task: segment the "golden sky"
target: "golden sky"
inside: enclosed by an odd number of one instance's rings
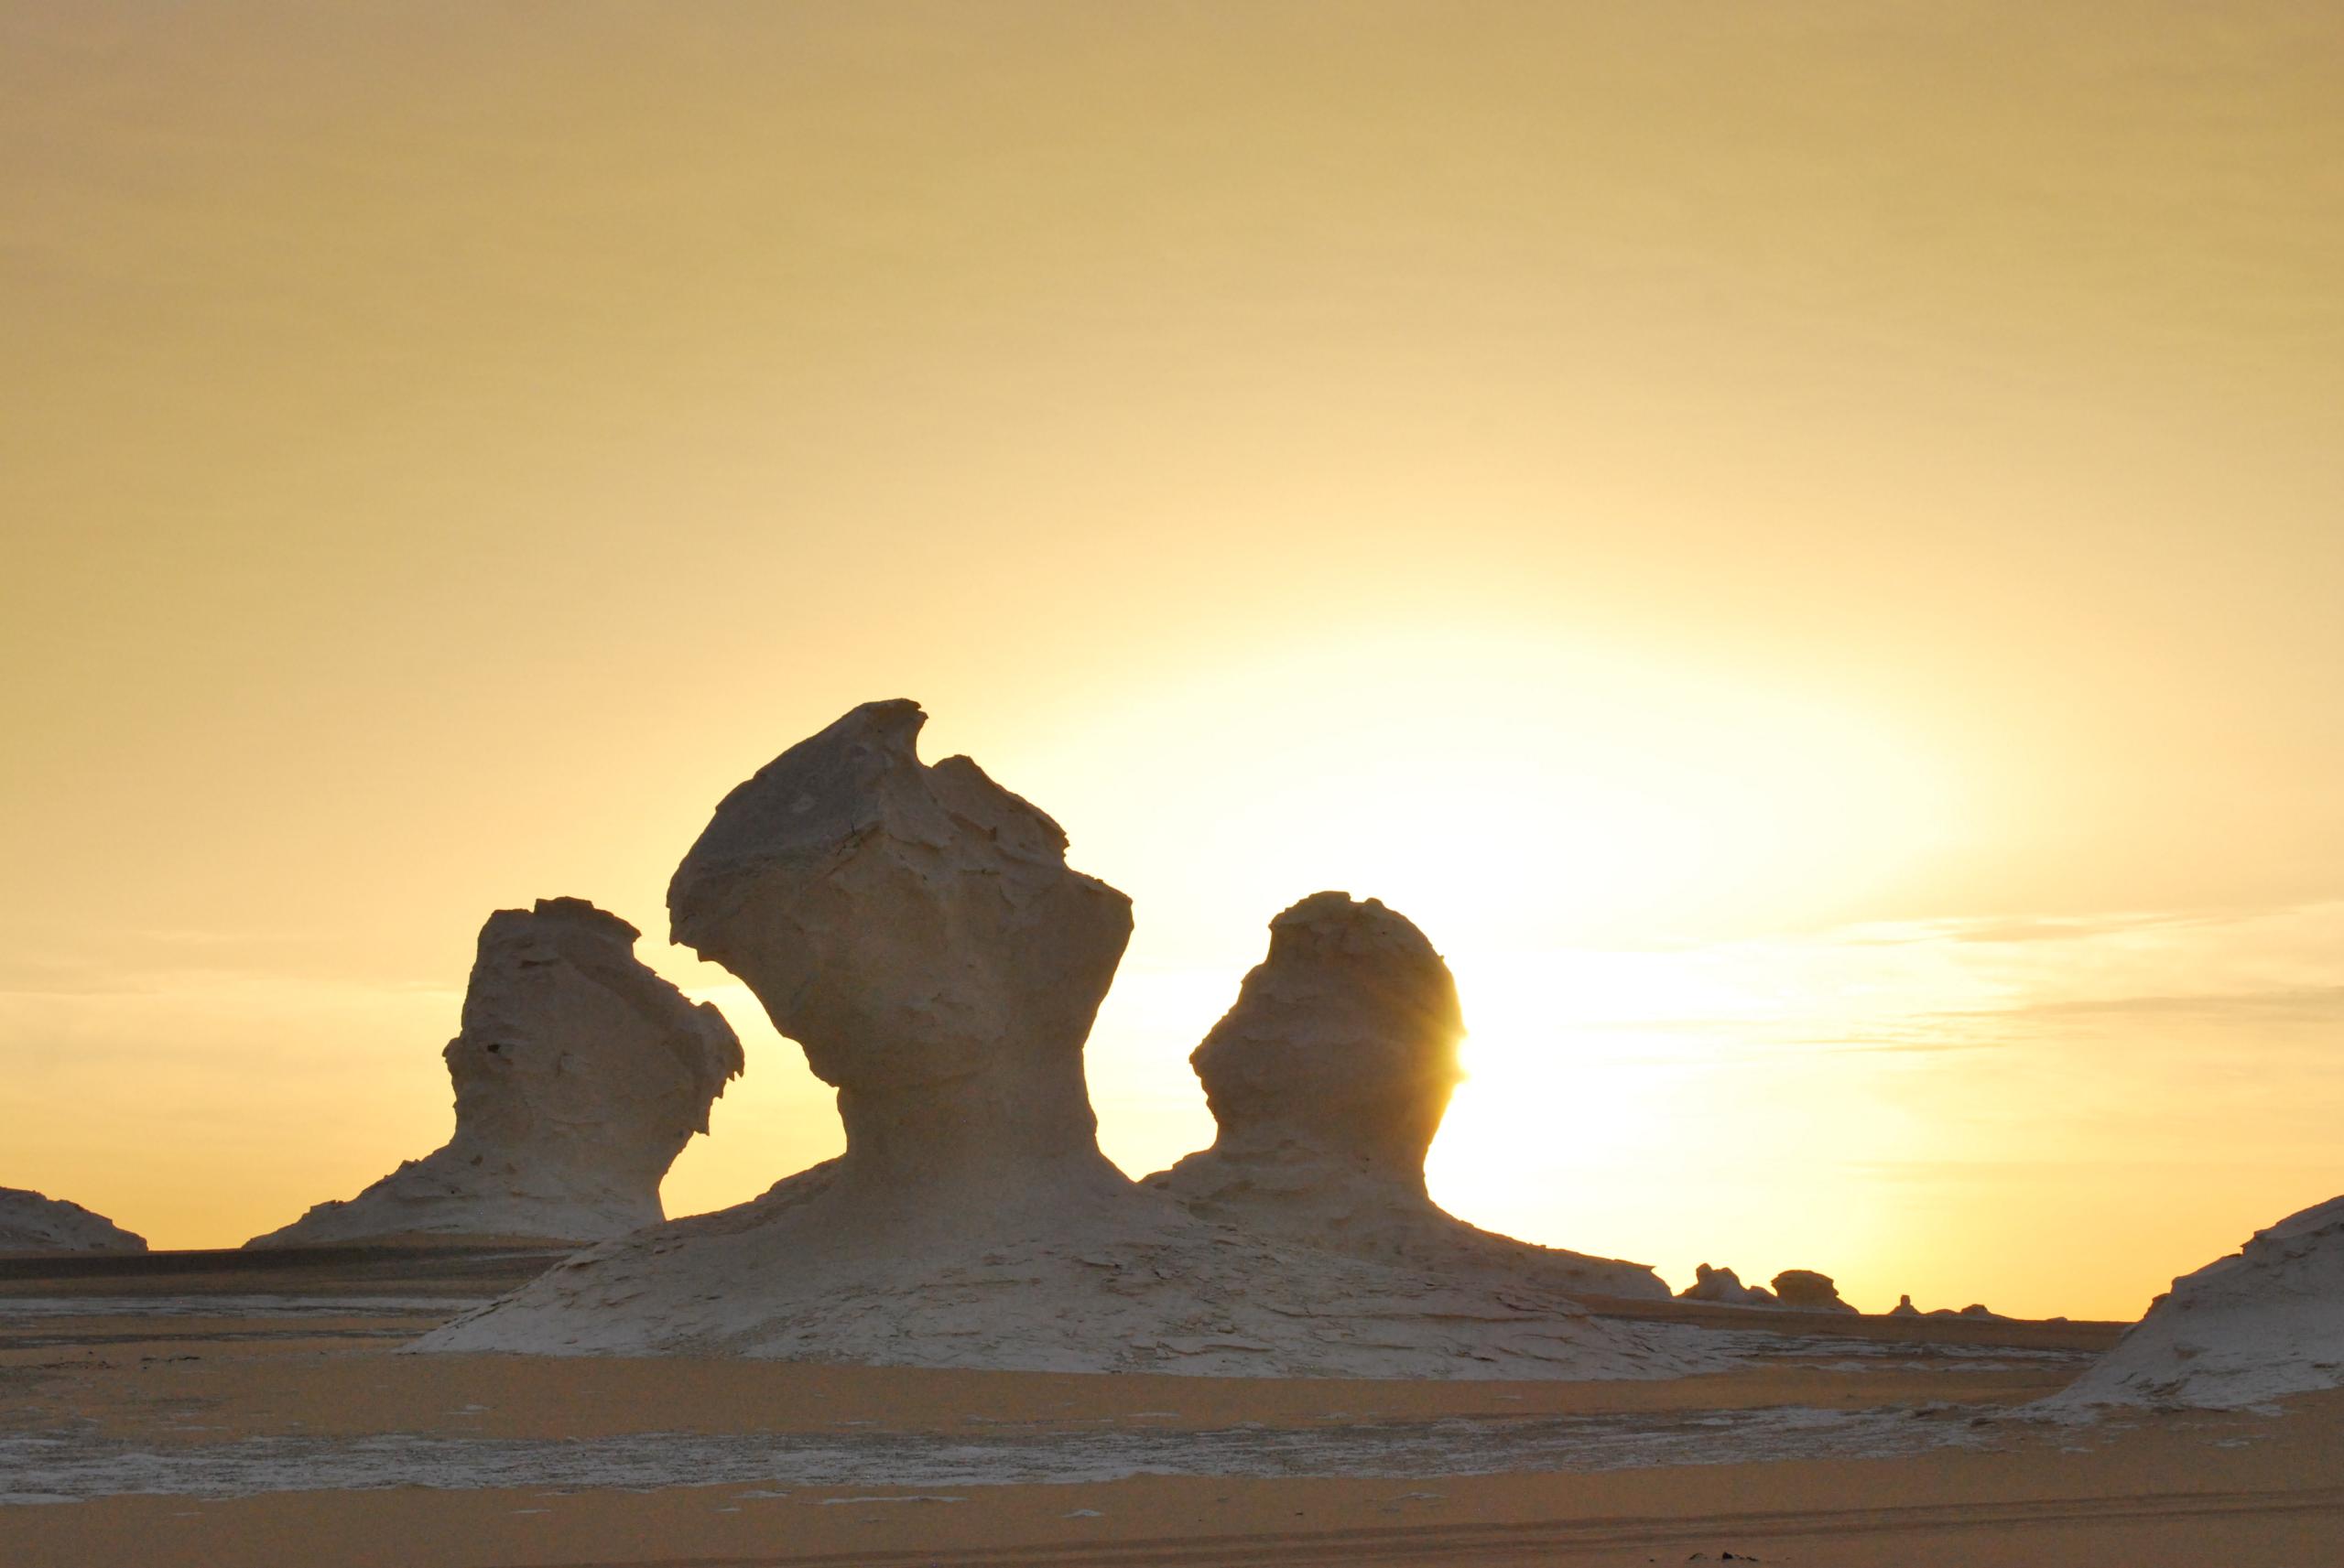
[[[1860,1301],[2131,1316],[2165,1282],[2344,1179],[2344,30],[2328,5],[1650,4],[55,5],[0,0],[0,1182],[73,1197],[169,1246],[233,1244],[442,1140],[447,1038],[478,925],[492,908],[578,893],[644,926],[643,957],[733,1017],[751,1065],[668,1181],[671,1213],[729,1203],[837,1147],[826,1096],[724,975],[665,945],[664,881],[725,789],[859,699],[910,695],[932,712],[928,755],[966,751],[1066,824],[1075,862],[1134,896],[1139,933],[1091,1048],[1105,1145],[1136,1174],[1210,1137],[1185,1058],[1294,898],[1339,886],[1411,914],[1456,965],[1474,1039],[1434,1190],[1470,1219],[1661,1266],[1821,1267]]]

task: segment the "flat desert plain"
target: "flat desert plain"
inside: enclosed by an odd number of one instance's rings
[[[1650,1303],[1591,1303],[1715,1352],[1724,1370],[1664,1381],[1364,1381],[959,1371],[780,1362],[407,1355],[417,1334],[541,1271],[555,1255],[518,1245],[0,1260],[0,1561],[15,1568],[108,1564],[841,1564],[1640,1563],[2283,1565],[2344,1563],[2344,1392],[2251,1412],[2122,1413],[2085,1426],[2031,1420],[2017,1409],[2065,1385],[2121,1325],[1826,1315]]]

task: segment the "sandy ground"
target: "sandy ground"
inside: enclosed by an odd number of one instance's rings
[[[1636,1304],[1613,1309],[1735,1346],[1738,1370],[1668,1382],[1415,1382],[1080,1376],[698,1361],[406,1356],[413,1335],[544,1266],[541,1249],[422,1248],[277,1254],[262,1264],[231,1253],[0,1266],[0,1562],[9,1564],[1589,1563],[2317,1565],[2344,1563],[2344,1394],[2309,1396],[2272,1413],[2135,1417],[2087,1428],[2047,1426],[2009,1412],[2070,1379],[2115,1326],[1815,1317]]]

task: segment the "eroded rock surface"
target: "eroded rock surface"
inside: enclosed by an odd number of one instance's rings
[[[559,898],[493,914],[482,929],[458,1034],[443,1051],[455,1091],[456,1131],[447,1146],[402,1166],[349,1200],[320,1203],[294,1223],[246,1244],[255,1247],[325,1244],[408,1236],[472,1236],[597,1241],[661,1222],[660,1181],[694,1132],[706,1132],[711,1105],[744,1065],[738,1039],[713,1004],[694,1003],[635,957],[635,927],[581,899]]]
[[[1677,1295],[1684,1300],[1792,1311],[1855,1314],[1859,1310],[1840,1298],[1830,1276],[1806,1270],[1785,1270],[1774,1277],[1771,1288],[1744,1285],[1731,1268],[1714,1268],[1705,1263],[1697,1267],[1695,1282]],[[1905,1296],[1891,1315],[1918,1315]]]
[[[25,1189],[0,1188],[0,1253],[72,1252],[142,1252],[147,1249],[146,1240],[79,1205]]]
[[[1097,1150],[1081,1050],[1131,930],[1127,899],[1067,865],[1058,826],[962,757],[924,765],[915,746],[925,716],[909,701],[868,703],[788,751],[726,797],[674,877],[669,902],[677,937],[739,974],[837,1096],[848,1141],[842,1156],[782,1182],[755,1202],[604,1245],[425,1338],[423,1350],[719,1354],[888,1364],[1278,1375],[1590,1378],[1669,1375],[1688,1363],[1638,1328],[1594,1320],[1564,1295],[1529,1284],[1501,1295],[1210,1224],[1128,1181]]]
[[[2051,1414],[2086,1414],[2098,1406],[2237,1408],[2261,1404],[2287,1395],[2344,1387],[2344,1196],[2339,1196],[2254,1234],[2241,1251],[2176,1280],[2170,1292],[2157,1298],[2147,1314],[2068,1390],[2029,1409]]]
[[[1779,1273],[1771,1281],[1775,1303],[1785,1309],[1812,1312],[1855,1313],[1857,1309],[1841,1299],[1831,1277],[1809,1270],[1788,1270]]]
[[[1705,1262],[1697,1266],[1695,1282],[1678,1293],[1678,1299],[1719,1304],[1763,1306],[1780,1305],[1765,1287],[1744,1287],[1734,1270],[1729,1267],[1714,1267]]]
[[[1440,1209],[1427,1195],[1423,1164],[1460,1074],[1457,1050],[1465,1030],[1450,970],[1418,927],[1378,901],[1326,891],[1304,899],[1273,919],[1267,957],[1244,979],[1236,1002],[1190,1056],[1218,1126],[1214,1145],[1145,1180],[1199,1216],[1286,1240],[1410,1267],[1492,1273],[1590,1293],[1666,1299],[1668,1290],[1648,1266],[1541,1247],[1479,1229]]]

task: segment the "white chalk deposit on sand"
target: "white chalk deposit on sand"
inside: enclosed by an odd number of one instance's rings
[[[148,1243],[141,1237],[118,1227],[105,1217],[70,1201],[51,1198],[26,1189],[0,1188],[0,1253],[52,1252],[144,1252]]]
[[[1218,1125],[1213,1145],[1145,1180],[1197,1215],[1284,1241],[1436,1272],[1445,1279],[1522,1283],[1625,1297],[1666,1299],[1670,1292],[1649,1266],[1542,1247],[1480,1229],[1445,1212],[1427,1196],[1423,1163],[1460,1074],[1457,1047],[1464,1029],[1454,978],[1419,928],[1379,902],[1327,891],[1304,899],[1272,920],[1268,956],[1244,978],[1237,1000],[1190,1057]]]
[[[2258,1405],[2286,1395],[2344,1387],[2344,1196],[2339,1196],[2257,1233],[2241,1251],[2177,1279],[2143,1318],[2067,1390],[2028,1408],[2044,1414],[2086,1414],[2100,1406],[2238,1408]]]
[[[1091,1427],[1078,1432],[646,1433],[556,1441],[440,1437],[400,1433],[342,1438],[285,1436],[157,1444],[105,1436],[86,1427],[37,1433],[0,1433],[0,1507],[134,1495],[232,1497],[279,1492],[415,1487],[439,1489],[709,1487],[926,1488],[1099,1482],[1142,1475],[1274,1477],[1344,1476],[1411,1479],[1525,1471],[1594,1473],[1657,1465],[1723,1464],[1786,1459],[1875,1458],[1984,1444],[1966,1425],[1911,1420],[1908,1411],[1850,1411],[1777,1407],[1707,1412],[1417,1421],[1284,1428],[1255,1423],[1193,1431]]]
[[[908,700],[866,704],[787,752],[727,796],[674,877],[668,899],[677,938],[738,974],[837,1095],[848,1149],[748,1205],[601,1246],[419,1342],[422,1350],[716,1354],[905,1365],[1273,1375],[1617,1378],[1678,1374],[1692,1359],[1634,1325],[1596,1320],[1564,1294],[1529,1281],[1501,1290],[1291,1245],[1204,1220],[1129,1181],[1100,1152],[1083,1073],[1083,1045],[1132,929],[1125,895],[1067,867],[1058,825],[960,757],[925,766],[914,746],[925,716]]]
[[[251,1247],[309,1246],[413,1234],[601,1240],[661,1222],[660,1181],[693,1133],[707,1131],[710,1106],[743,1065],[739,1040],[712,1004],[694,1003],[635,957],[635,927],[581,899],[558,898],[493,914],[481,930],[458,1034],[443,1050],[455,1091],[456,1131],[448,1145],[383,1177],[352,1199],[318,1204],[294,1223],[246,1243]]]

